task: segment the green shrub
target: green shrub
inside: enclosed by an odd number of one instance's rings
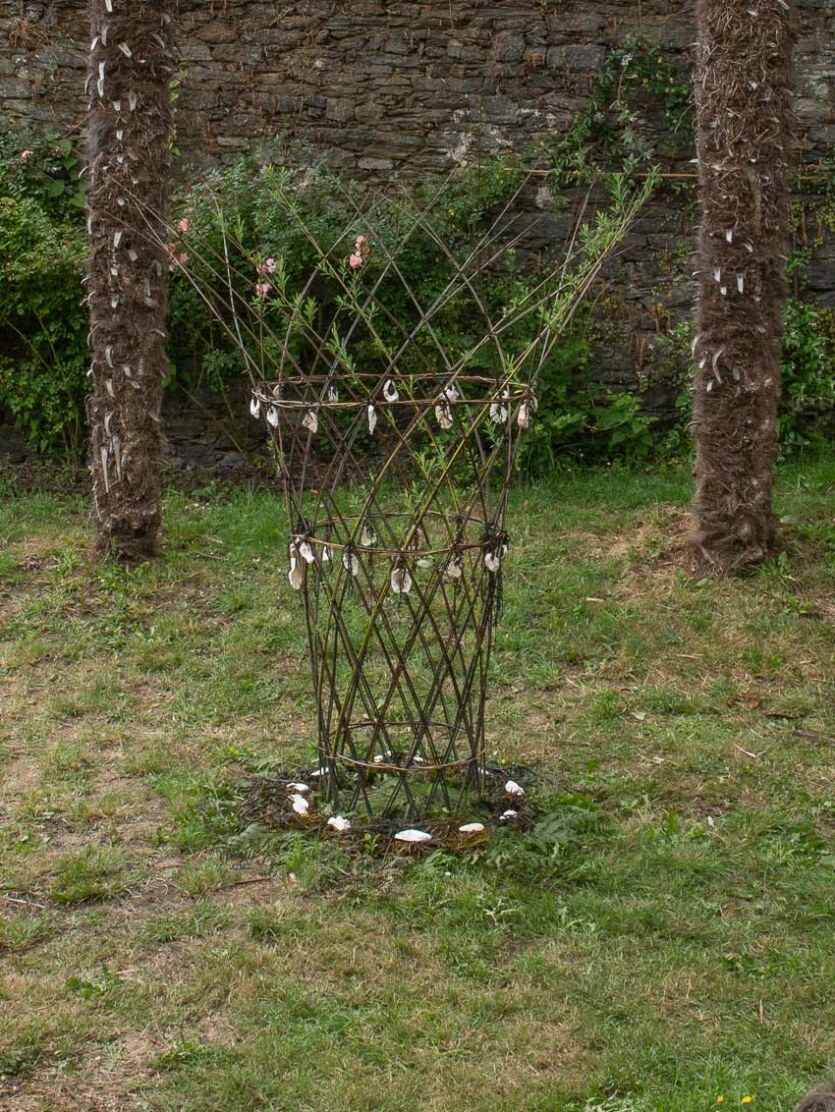
[[[76,455],[83,441],[83,401],[86,390],[86,314],[82,306],[83,288],[81,281],[85,249],[81,212],[84,192],[77,181],[77,162],[68,140],[48,139],[40,146],[20,146],[5,136],[0,144],[0,280],[4,294],[0,302],[0,399],[36,450]]]
[[[782,451],[787,454],[825,442],[830,444],[835,423],[835,310],[791,298],[786,304],[784,316],[785,328],[783,351],[783,397],[779,422]]]

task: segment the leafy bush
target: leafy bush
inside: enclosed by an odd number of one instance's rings
[[[783,397],[779,422],[782,449],[786,454],[825,442],[830,444],[835,421],[835,310],[791,298],[786,304],[784,316],[785,328],[783,351]]]
[[[83,400],[86,390],[86,315],[81,305],[83,290],[81,281],[85,247],[81,217],[85,190],[78,185],[77,163],[69,140],[50,137],[40,145],[22,146],[7,135],[0,140],[0,278],[4,294],[0,306],[0,405],[5,405],[33,445],[42,452],[60,450],[66,455],[77,454],[83,440]]]
[[[345,268],[355,238],[373,229],[373,240],[391,245],[397,270],[386,273],[390,260],[385,251],[373,251],[361,268],[365,283],[382,282],[376,296],[386,309],[362,341],[352,334],[352,356],[367,370],[385,369],[384,352],[399,347],[398,322],[413,318],[416,304],[428,309],[447,290],[455,272],[453,257],[465,259],[474,248],[496,258],[479,293],[493,322],[503,321],[546,295],[547,274],[555,259],[542,259],[535,270],[525,266],[512,245],[517,226],[509,215],[503,242],[482,238],[487,227],[513,202],[526,173],[515,159],[506,156],[460,171],[444,183],[435,179],[375,195],[322,170],[293,171],[246,160],[216,171],[182,198],[175,227],[181,229],[169,247],[176,264],[172,284],[172,353],[179,381],[206,365],[210,353],[225,349],[227,356],[212,365],[243,369],[235,350],[251,348],[250,367],[256,378],[270,377],[269,368],[279,363],[285,341],[284,318],[295,296],[305,296],[311,332],[345,305],[345,292],[332,268]],[[650,421],[637,397],[614,395],[589,379],[597,332],[588,312],[567,325],[541,368],[536,428],[523,447],[522,466],[528,474],[542,473],[565,455],[588,463],[611,459],[642,460],[651,450]],[[482,342],[484,321],[467,298],[451,297],[433,319],[435,340],[428,331],[402,353],[398,370],[406,375],[437,359],[440,346],[451,363],[467,352],[472,369],[492,372],[493,346]],[[587,234],[595,234],[636,194],[625,176],[611,175]],[[502,333],[507,351],[523,351],[539,328],[545,303]],[[431,227],[414,229],[415,212],[431,213]],[[328,258],[321,257],[320,245],[336,245]],[[270,292],[259,299],[259,286]]]

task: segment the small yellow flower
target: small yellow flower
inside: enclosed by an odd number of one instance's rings
[[[720,1094],[717,1098],[716,1103],[719,1104],[724,1103],[725,1099],[724,1095]]]
[[[750,1104],[754,1102],[756,1098],[753,1096],[747,1095],[742,1098],[741,1104]]]

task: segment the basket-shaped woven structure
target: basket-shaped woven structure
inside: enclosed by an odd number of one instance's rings
[[[520,366],[509,362],[476,290],[476,275],[459,268],[440,302],[455,298],[481,326],[476,349],[452,362],[433,330],[436,311],[418,305],[405,289],[401,303],[411,302],[412,315],[393,321],[390,283],[400,281],[393,255],[376,279],[364,285],[362,273],[346,275],[346,293],[321,331],[312,331],[306,298],[298,299],[290,316],[277,380],[254,390],[253,412],[264,417],[276,440],[291,527],[288,578],[304,599],[318,718],[320,786],[337,809],[418,818],[430,813],[462,813],[466,795],[480,791],[484,763],[485,703],[493,629],[501,604],[503,563],[508,550],[507,497],[519,437],[530,422],[536,402]],[[363,265],[369,251],[387,251],[382,240],[359,236],[351,259]],[[399,343],[383,343],[374,321],[395,322]],[[373,347],[378,352],[377,367],[364,372],[358,353]],[[324,260],[326,268],[338,274],[338,260]]]
[[[523,183],[489,229],[453,249],[433,224],[433,205],[407,207],[375,228],[374,206],[358,211],[354,226],[326,245],[299,221],[317,262],[306,284],[293,289],[279,258],[257,263],[256,297],[244,307],[232,292],[232,266],[225,263],[235,324],[231,334],[245,355],[253,380],[252,415],[264,421],[273,440],[288,509],[289,582],[303,599],[318,720],[319,794],[336,811],[396,820],[471,813],[485,778],[485,706],[494,627],[501,608],[504,566],[508,550],[508,499],[519,443],[536,410],[535,386],[559,336],[640,204],[637,200],[571,237],[562,260],[514,295],[512,250],[530,228],[516,232],[509,214]],[[402,263],[415,256],[441,260],[442,280],[420,298]],[[288,224],[299,217],[294,200],[286,197]]]

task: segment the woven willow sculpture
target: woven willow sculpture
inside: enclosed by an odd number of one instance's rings
[[[641,201],[635,198],[604,214],[572,241],[560,265],[496,308],[495,285],[509,274],[509,255],[517,241],[507,207],[459,261],[433,226],[434,204],[422,209],[404,200],[396,218],[375,226],[375,209],[368,207],[336,243],[322,245],[303,223],[292,196],[283,192],[289,221],[298,220],[317,257],[316,269],[302,289],[293,290],[279,258],[257,262],[254,320],[236,312],[235,333],[253,373],[252,415],[264,421],[273,439],[289,515],[289,581],[304,603],[318,723],[319,791],[334,811],[412,820],[435,814],[462,814],[482,791],[485,772],[485,707],[494,627],[501,608],[505,559],[508,553],[508,498],[519,443],[537,408],[536,384],[557,340]],[[401,265],[410,250],[441,258],[446,278],[429,304],[423,304]],[[467,333],[448,338],[451,315]],[[260,370],[273,360],[277,374],[269,379]],[[236,306],[229,266],[230,302]]]
[[[383,311],[377,290],[357,284],[316,342],[314,357],[303,368],[289,359],[281,366],[278,382],[256,391],[254,406],[274,429],[292,531],[289,549],[289,582],[303,594],[318,715],[318,748],[328,796],[342,810],[362,810],[374,815],[406,812],[413,819],[438,808],[458,814],[464,792],[480,788],[484,757],[486,679],[494,625],[501,601],[508,489],[520,434],[529,425],[536,403],[532,387],[506,358],[494,328],[484,320],[491,373],[474,373],[463,358],[451,364],[432,330],[432,314],[415,306],[415,320],[401,322],[401,347],[385,352],[385,369],[365,372],[350,350],[375,338],[373,305]],[[482,319],[483,305],[460,274],[448,296],[471,299],[470,310]]]

